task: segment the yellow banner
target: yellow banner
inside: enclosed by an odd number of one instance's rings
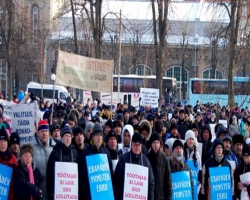
[[[86,57],[62,51],[59,50],[59,54],[58,58],[56,76],[56,84],[86,90],[100,92],[107,92],[112,93],[112,89],[113,69],[114,64],[113,60],[105,60]]]

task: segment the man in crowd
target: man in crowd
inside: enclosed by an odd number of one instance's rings
[[[244,141],[244,137],[242,135],[238,134],[236,135],[234,135],[232,139],[233,141],[233,151],[237,159],[236,162],[236,166],[237,166],[241,163],[242,159],[242,152]]]
[[[17,158],[19,158],[20,144],[20,138],[18,133],[17,132],[13,132],[12,134],[11,132],[9,143],[9,147],[13,155]]]
[[[88,146],[87,142],[85,145],[84,141],[85,137],[84,131],[81,127],[77,127],[73,129],[73,133],[74,137],[72,143],[74,144],[76,151],[77,151],[79,156],[81,155],[85,148],[86,149]]]
[[[54,124],[53,123],[50,129],[51,136],[53,140],[57,143],[60,141],[61,141],[60,130],[61,129],[59,124],[57,123]]]
[[[183,109],[181,109],[179,113],[179,119],[177,123],[178,129],[179,134],[180,132],[181,139],[185,139],[185,134],[188,129],[189,124],[185,118],[185,110]]]

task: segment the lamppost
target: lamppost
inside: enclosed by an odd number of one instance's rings
[[[54,103],[55,95],[55,84],[56,76],[53,72],[51,75],[51,79],[53,82],[53,96],[52,109],[52,113],[50,121],[50,125],[52,125],[53,115],[54,109],[54,105],[55,101]]]

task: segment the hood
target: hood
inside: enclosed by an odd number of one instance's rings
[[[208,130],[209,132],[209,140],[211,143],[212,137],[212,135],[210,127],[208,124],[205,124],[202,130],[202,136],[201,134],[202,140],[203,142],[203,132],[204,130]]]
[[[147,142],[150,138],[152,133],[152,129],[150,125],[150,122],[147,120],[145,119],[141,121],[139,125],[140,131],[141,134],[141,130],[144,126],[148,126],[147,127],[149,131],[149,134],[145,137],[147,138],[144,138]]]
[[[131,148],[132,139],[134,132],[134,130],[132,126],[128,124],[124,126],[122,130],[122,144],[124,147],[124,140],[123,142],[124,138],[123,136],[126,129],[127,131],[128,129],[128,131],[130,134],[131,138],[130,142],[130,146]]]
[[[213,141],[212,152],[214,156],[214,153],[216,146],[221,145],[223,149],[223,156],[224,154],[224,145],[222,141],[218,138],[217,138]]]

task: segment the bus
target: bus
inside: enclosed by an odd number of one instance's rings
[[[215,104],[219,101],[221,106],[227,105],[228,103],[228,80],[226,79],[205,79],[191,78],[190,80],[189,95],[189,99],[190,105],[194,106],[196,104],[197,100],[201,103],[204,104],[209,102]],[[250,78],[248,77],[234,77],[234,86],[235,102],[238,103],[239,108],[240,107],[244,107],[248,105],[250,105]]]
[[[118,91],[118,75],[113,75],[113,87],[112,100],[112,104],[116,106],[118,102],[119,103],[122,103],[127,102],[129,106],[135,106],[135,107],[139,106],[140,90],[140,88],[157,88],[156,85],[156,76],[149,76],[127,75],[120,75],[120,98],[117,96],[119,96]],[[164,105],[167,101],[168,93],[171,89],[172,91],[172,96],[173,102],[175,100],[175,96],[177,93],[177,87],[176,78],[167,77],[163,77],[162,82],[162,102]],[[102,103],[107,104],[111,104],[111,94],[109,93],[101,93],[101,99]]]
[[[31,92],[36,96],[41,97],[41,91],[43,87],[43,97],[45,101],[49,101],[52,102],[53,100],[53,85],[44,84],[42,85],[38,83],[33,82],[29,82],[27,86],[27,91],[28,93]],[[66,103],[66,100],[68,96],[68,91],[64,86],[56,85],[55,86],[55,97],[54,102],[56,102],[58,98],[59,98],[61,102]]]

